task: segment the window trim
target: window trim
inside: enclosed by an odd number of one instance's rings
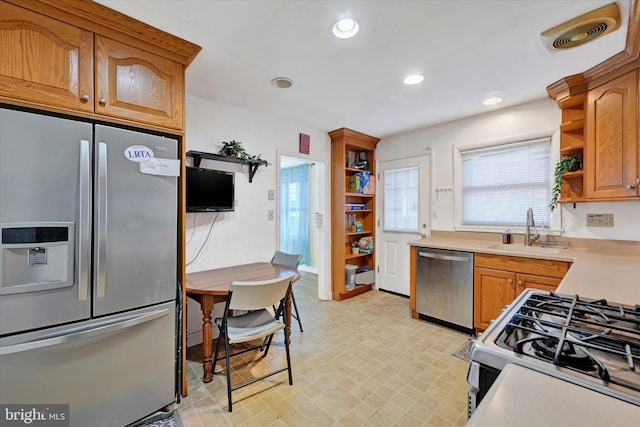
[[[525,234],[525,227],[519,227],[476,225],[462,225],[462,152],[472,150],[484,149],[539,139],[550,138],[550,157],[551,165],[550,170],[553,174],[554,166],[560,156],[559,152],[560,142],[560,134],[558,129],[554,128],[520,135],[484,141],[468,144],[453,145],[452,150],[453,158],[454,210],[454,231],[482,232],[499,233],[509,232],[519,234]],[[563,231],[562,228],[561,213],[562,209],[555,209],[551,214],[551,223],[550,228],[546,230],[549,235],[561,235]],[[552,183],[552,177],[550,177],[550,186]]]

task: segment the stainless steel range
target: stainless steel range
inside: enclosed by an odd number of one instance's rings
[[[636,405],[640,405],[640,305],[633,306],[611,303],[604,300],[595,300],[529,289],[522,293],[476,341],[471,352],[469,369],[467,378],[469,383],[469,414],[471,415],[506,364],[514,363],[561,379]]]

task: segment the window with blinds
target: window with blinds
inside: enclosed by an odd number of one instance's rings
[[[527,208],[532,207],[537,227],[550,226],[550,213],[549,204],[551,188],[551,143],[550,138],[539,139],[485,148],[461,151],[461,171],[462,225],[499,226],[525,226]]]

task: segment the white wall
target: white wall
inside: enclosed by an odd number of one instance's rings
[[[310,135],[310,158],[323,160],[330,165],[330,138],[326,132],[273,118],[242,109],[188,95],[186,105],[187,112],[186,149],[217,153],[223,141],[235,140],[241,142],[248,153],[252,155],[261,154],[261,158],[268,161],[271,165],[259,167],[252,183],[248,183],[248,168],[238,164],[202,160],[201,166],[210,168],[235,172],[235,198],[237,203],[234,212],[219,213],[212,229],[211,225],[216,217],[216,213],[188,213],[186,218],[187,262],[192,261],[201,249],[200,255],[187,268],[187,273],[249,262],[270,261],[277,244],[276,221],[267,219],[268,210],[277,211],[277,200],[268,201],[268,190],[277,190],[277,152],[284,154],[289,153],[301,157],[305,156],[298,153],[300,132]],[[202,316],[198,304],[189,300],[188,311],[188,346],[198,342]],[[324,259],[330,259],[330,226],[325,226],[325,254],[320,256]],[[330,220],[330,193],[325,191],[325,217],[328,225]],[[325,188],[330,188],[330,173],[325,173]],[[322,265],[327,270],[323,275],[328,281],[330,265]]]
[[[253,155],[261,154],[261,158],[268,161],[271,165],[259,167],[252,183],[248,183],[248,169],[244,165],[203,160],[200,166],[236,172],[235,178],[236,190],[236,206],[234,212],[220,213],[206,245],[197,259],[187,267],[187,272],[198,271],[237,264],[241,262],[269,261],[276,247],[276,220],[268,220],[267,214],[269,210],[277,211],[277,200],[268,201],[268,190],[277,190],[276,168],[278,151],[298,153],[299,133],[309,134],[311,141],[310,157],[321,158],[330,161],[330,139],[327,133],[314,129],[189,95],[187,99],[187,132],[186,149],[217,153],[223,141],[236,140],[242,142],[247,152]],[[211,223],[216,218],[216,213],[188,213],[187,218],[187,261],[191,261],[204,242]],[[192,228],[195,214],[196,228]]]
[[[557,151],[558,126],[561,120],[561,113],[555,101],[547,99],[534,102],[502,110],[498,110],[469,118],[409,132],[383,139],[377,146],[376,159],[380,161],[395,159],[423,153],[427,147],[431,147],[433,158],[432,185],[434,192],[432,196],[432,230],[453,231],[455,223],[454,198],[454,191],[434,193],[436,188],[454,188],[453,146],[479,144],[491,141],[501,141],[543,133],[553,134]],[[637,222],[640,217],[640,202],[592,202],[577,204],[575,210],[571,204],[561,206],[562,226],[566,237],[624,240],[640,240],[640,227]],[[614,228],[602,228],[586,227],[586,213],[614,213]]]

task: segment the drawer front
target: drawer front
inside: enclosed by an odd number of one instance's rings
[[[571,266],[571,262],[508,256],[480,253],[476,253],[475,260],[475,266],[480,267],[493,269],[510,271],[514,272],[559,278],[563,278]]]

